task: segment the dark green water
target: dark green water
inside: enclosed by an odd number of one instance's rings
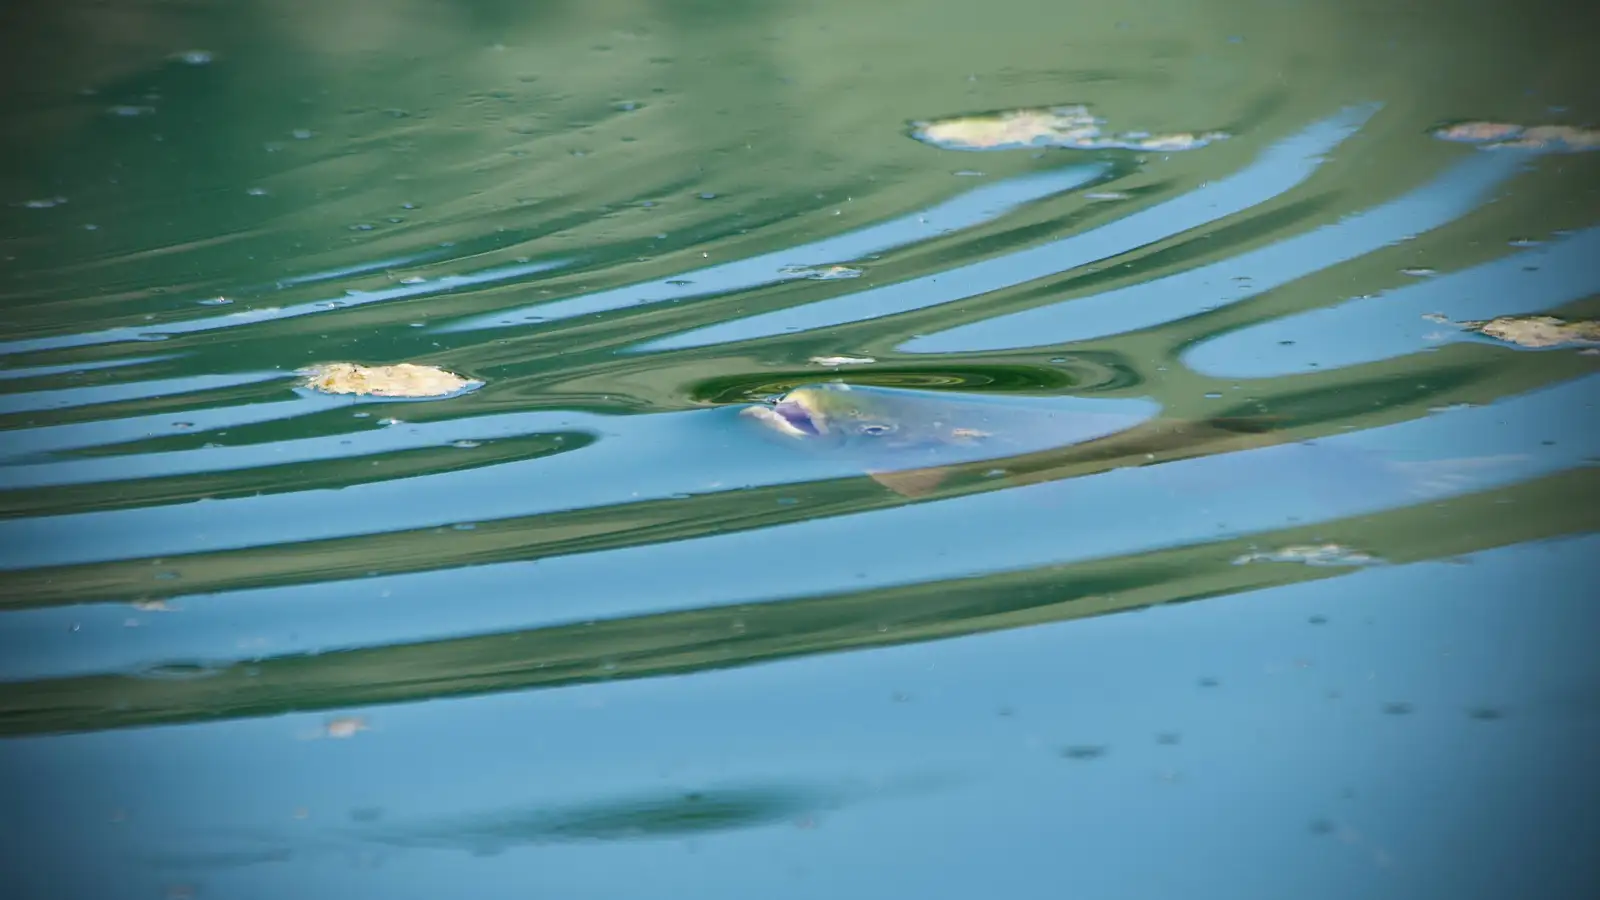
[[[0,625],[0,855],[21,897],[738,897],[1591,896],[1600,680],[1587,639],[1598,624],[1596,355],[1581,344],[1529,350],[1454,324],[1530,313],[1585,320],[1600,314],[1600,153],[1451,143],[1432,131],[1458,121],[1600,126],[1587,17],[1554,3],[947,3],[73,2],[12,4],[0,16]],[[740,409],[798,385],[837,379],[1004,409],[1006,454],[958,460],[932,493],[896,493],[853,458],[776,442]],[[1046,148],[969,152],[913,139],[917,121],[1083,103],[1113,132],[1227,132],[1226,140],[1174,151]],[[301,386],[300,368],[334,361],[436,365],[484,382],[463,395],[426,401],[320,395]]]

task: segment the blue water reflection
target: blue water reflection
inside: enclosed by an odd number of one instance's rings
[[[1002,315],[907,341],[896,348],[908,352],[942,352],[1010,349],[1093,339],[1160,325],[1249,299],[1320,270],[1369,254],[1386,246],[1442,226],[1479,208],[1499,185],[1523,167],[1522,153],[1471,155],[1428,184],[1403,197],[1304,234],[1278,240],[1268,246],[1189,271],[1009,315]]]
[[[1327,153],[1358,130],[1378,109],[1375,105],[1350,108],[1266,149],[1255,162],[1234,174],[1169,201],[1116,220],[1094,229],[1035,247],[918,278],[761,315],[729,320],[640,345],[636,350],[649,351],[689,348],[823,328],[900,313],[968,298],[1040,278],[1125,253],[1269,201],[1309,179]],[[963,337],[956,349],[984,349]]]
[[[1014,178],[972,190],[917,213],[810,243],[750,258],[688,271],[679,275],[602,292],[472,317],[437,327],[440,332],[470,331],[563,319],[630,307],[718,295],[806,277],[803,270],[853,261],[994,220],[1024,204],[1085,185],[1106,174],[1108,167],[1099,164],[1074,166]]]
[[[8,854],[29,855],[24,886],[50,885],[63,896],[156,896],[174,884],[204,883],[208,895],[436,897],[469,880],[480,897],[631,895],[647,870],[656,896],[749,897],[756,859],[762,896],[1059,896],[1063,885],[1096,897],[1202,896],[1413,897],[1423,894],[1569,896],[1563,860],[1587,852],[1587,808],[1569,793],[1600,737],[1599,673],[1588,645],[1599,540],[1592,537],[1510,548],[1127,615],[860,654],[818,657],[734,671],[369,709],[370,729],[346,741],[319,738],[320,715],[0,742],[0,771],[30,775],[8,791],[11,814],[0,821]],[[753,793],[774,810],[730,831],[656,829],[571,842],[529,828],[520,842],[492,828],[513,818],[573,820],[598,802],[614,809],[718,791]]]
[[[1600,229],[1590,228],[1472,267],[1379,294],[1262,322],[1197,343],[1182,354],[1183,363],[1197,371],[1222,377],[1262,378],[1329,370],[1431,350],[1456,341],[1479,339],[1470,332],[1438,321],[1439,315],[1462,321],[1541,312],[1587,297],[1600,290],[1600,270],[1594,263],[1600,251]]]
[[[168,661],[216,662],[515,630],[563,623],[825,595],[1082,562],[1269,532],[1301,523],[1326,522],[1521,482],[1584,465],[1600,454],[1600,435],[1590,422],[1562,412],[1593,397],[1600,376],[1590,376],[1496,403],[1302,444],[1284,444],[916,504],[703,537],[544,559],[185,597],[182,616],[157,616],[130,630],[122,604],[12,611],[0,620],[0,678],[15,680],[144,667]],[[137,511],[140,527],[119,527],[110,513],[64,518],[52,524],[81,541],[29,544],[45,533],[37,521],[4,559],[13,567],[74,556],[159,554],[164,543],[210,539],[187,531],[201,522],[192,510],[169,532],[148,523],[160,521],[161,508]],[[218,543],[283,540],[278,516],[241,517],[224,510],[212,524]],[[349,527],[336,516],[303,525],[310,535]],[[376,506],[348,512],[351,523],[396,516]],[[826,565],[783,564],[787,560],[826,560]]]

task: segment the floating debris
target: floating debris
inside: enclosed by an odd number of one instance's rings
[[[857,278],[864,274],[863,269],[840,265],[831,265],[818,267],[796,266],[782,267],[780,273],[790,277],[806,278],[812,280],[833,280]]]
[[[1257,562],[1278,562],[1297,563],[1313,566],[1361,566],[1381,562],[1378,557],[1337,544],[1330,543],[1319,545],[1293,545],[1269,552],[1254,552],[1237,557],[1232,563],[1239,565]]]
[[[832,356],[818,356],[810,358],[810,362],[817,365],[828,367],[836,367],[848,365],[858,365],[874,363],[876,359],[869,357]]]
[[[365,719],[360,717],[339,717],[327,721],[324,726],[323,733],[326,737],[334,739],[347,739],[362,731],[370,730],[370,727]]]
[[[1506,140],[1514,137],[1522,131],[1523,127],[1516,124],[1475,121],[1458,123],[1436,129],[1433,136],[1442,140],[1471,143],[1482,143]]]
[[[1521,149],[1551,152],[1582,152],[1600,149],[1600,129],[1561,125],[1549,125],[1528,127],[1511,123],[1474,121],[1457,123],[1433,130],[1433,136],[1445,141],[1475,144],[1482,149]]]
[[[370,367],[352,363],[330,363],[315,366],[303,371],[307,377],[305,387],[325,393],[385,397],[428,398],[448,396],[472,390],[482,386],[484,382],[466,378],[436,367],[406,363],[394,365]]]
[[[1092,115],[1085,105],[1070,105],[1045,108],[1027,108],[912,123],[911,137],[944,149],[965,150],[995,150],[1048,147],[1089,150],[1120,149],[1165,152],[1195,149],[1228,137],[1224,132],[1154,134],[1138,131],[1107,135],[1101,130],[1102,120]]]
[[[1457,323],[1466,330],[1528,348],[1541,349],[1573,345],[1600,345],[1600,321],[1590,320],[1568,321],[1548,316],[1506,316],[1484,321],[1469,321]]]

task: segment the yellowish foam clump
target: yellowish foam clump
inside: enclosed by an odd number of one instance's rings
[[[482,386],[483,382],[466,378],[437,367],[406,363],[383,366],[365,366],[353,363],[326,363],[305,370],[307,388],[330,394],[350,394],[381,397],[426,398],[449,396]]]

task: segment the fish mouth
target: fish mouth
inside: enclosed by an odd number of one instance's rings
[[[746,408],[742,413],[757,418],[766,424],[785,434],[795,437],[816,437],[828,433],[828,429],[819,410],[804,392],[794,391],[779,398],[770,404]]]
[[[779,400],[774,407],[774,412],[791,428],[805,435],[817,436],[827,432],[826,426],[815,408],[807,403],[807,396],[791,394]]]

